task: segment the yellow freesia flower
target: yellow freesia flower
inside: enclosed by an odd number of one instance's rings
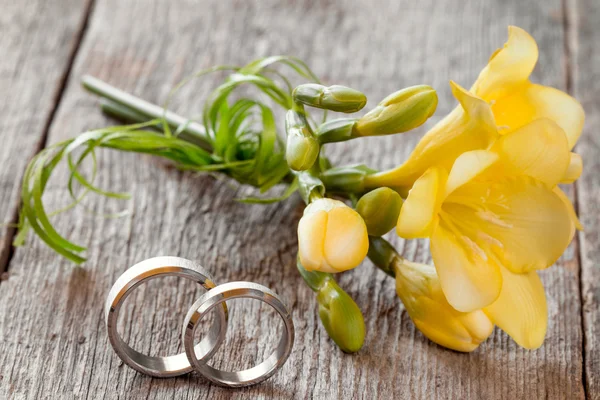
[[[491,57],[488,64],[482,71],[471,89],[473,94],[491,104],[496,123],[506,133],[513,131],[539,118],[549,118],[558,124],[566,134],[569,149],[573,148],[582,132],[584,121],[584,112],[579,102],[564,92],[553,88],[531,83],[529,77],[538,60],[538,48],[534,39],[524,30],[512,25],[509,29],[509,39],[502,49],[498,49]]]
[[[414,263],[403,260],[395,265],[396,290],[414,324],[427,338],[440,345],[457,351],[468,352],[475,350],[492,333],[494,325],[482,310],[477,310],[470,312],[460,312],[453,308],[446,299],[443,293],[435,268],[429,265]]]
[[[532,84],[528,79],[538,57],[537,46],[532,37],[520,28],[510,27],[508,43],[494,54],[469,92],[451,81],[452,90],[460,105],[426,134],[405,163],[397,168],[370,176],[366,180],[366,187],[389,186],[409,193],[398,218],[397,233],[404,238],[430,237],[431,251],[442,289],[447,300],[457,311],[468,312],[483,309],[493,322],[508,333],[520,345],[527,348],[538,348],[544,340],[547,323],[546,301],[542,285],[535,270],[551,266],[564,251],[574,235],[575,227],[581,228],[571,203],[556,184],[573,182],[581,175],[582,161],[580,156],[570,152],[581,133],[584,117],[580,104],[567,94],[552,88]]]
[[[459,311],[468,312],[484,308],[494,323],[507,332],[523,347],[536,348],[543,342],[546,328],[546,306],[543,288],[535,271],[552,265],[563,252],[571,240],[574,231],[570,211],[557,193],[546,185],[554,178],[543,178],[549,168],[560,165],[559,158],[552,149],[542,146],[543,150],[526,153],[539,163],[532,166],[523,158],[515,160],[500,150],[514,145],[519,147],[541,132],[549,136],[561,134],[562,130],[550,120],[540,120],[533,124],[502,137],[493,148],[498,150],[476,150],[464,153],[457,158],[449,173],[439,167],[430,168],[415,183],[405,202],[398,220],[397,233],[404,238],[430,237],[432,257],[445,295],[449,303]],[[563,170],[569,167],[565,159]]]
[[[341,201],[325,198],[312,201],[305,209],[298,227],[299,255],[301,263],[306,270],[334,273],[352,269],[359,265],[366,256],[368,249],[368,235],[365,223],[359,214]]]
[[[454,110],[427,132],[417,145],[405,163],[394,169],[370,175],[365,178],[365,187],[370,188],[385,186],[407,191],[425,171],[433,165],[449,168],[457,157],[466,151],[488,148],[498,137],[498,132],[490,106],[483,100],[470,95],[465,95],[465,91],[456,84],[451,81],[451,87],[453,94],[458,100],[460,104]]]
[[[494,53],[471,89],[469,93],[451,81],[452,92],[459,102],[459,106],[437,124],[423,137],[405,163],[394,169],[369,176],[365,181],[367,188],[385,186],[408,190],[419,177],[431,166],[440,166],[448,169],[459,155],[467,151],[488,148],[502,135],[507,134],[541,118],[551,119],[563,130],[567,140],[567,149],[572,149],[581,133],[584,121],[584,112],[579,102],[567,94],[554,88],[531,83],[529,77],[538,59],[538,49],[535,40],[521,28],[510,26],[508,42]],[[581,159],[578,155],[571,153],[571,167],[560,181],[571,182],[577,178],[581,172]]]

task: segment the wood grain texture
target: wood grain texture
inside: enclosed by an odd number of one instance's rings
[[[2,99],[0,103],[0,134],[2,139],[0,149],[0,224],[15,222],[20,195],[21,178],[28,160],[43,146],[50,120],[55,110],[68,69],[71,64],[70,56],[79,44],[79,35],[83,27],[86,15],[89,10],[88,1],[72,0],[61,0],[50,3],[43,0],[32,0],[26,4],[8,0],[0,0],[0,91]],[[3,226],[0,230],[0,274],[4,271],[9,255],[14,229]]]
[[[295,227],[303,207],[297,196],[279,205],[253,206],[236,203],[234,198],[251,192],[222,180],[174,171],[152,158],[106,151],[99,154],[101,186],[118,190],[132,188],[133,201],[122,204],[91,197],[85,204],[99,214],[128,207],[130,216],[115,220],[93,217],[81,209],[56,218],[57,227],[89,247],[89,260],[81,269],[58,257],[36,240],[16,251],[11,264],[11,276],[0,289],[0,398],[175,398],[179,399],[278,398],[425,398],[429,399],[584,398],[579,269],[576,244],[571,246],[556,266],[542,273],[549,304],[549,329],[544,347],[533,352],[520,349],[500,330],[471,355],[452,352],[430,342],[416,330],[394,293],[394,282],[369,264],[341,276],[340,283],[356,300],[366,316],[367,340],[362,351],[352,356],[341,353],[320,326],[313,294],[302,282],[294,267],[296,247]],[[79,88],[79,78],[87,72],[156,103],[163,100],[171,87],[186,74],[217,63],[243,63],[260,56],[289,53],[305,59],[326,82],[353,86],[366,92],[372,105],[397,88],[425,82],[439,91],[440,105],[429,127],[455,105],[448,86],[448,78],[469,86],[494,50],[505,42],[509,23],[529,30],[540,44],[540,63],[533,76],[536,81],[564,89],[566,72],[563,61],[565,37],[561,2],[511,1],[507,2],[403,1],[245,1],[97,0],[88,30],[50,132],[50,143],[65,139],[87,129],[111,123],[97,111],[97,101]],[[249,280],[265,284],[281,295],[293,309],[297,335],[294,351],[281,372],[257,387],[233,391],[209,385],[195,375],[163,380],[148,378],[122,365],[108,344],[103,319],[103,300],[114,281],[129,265],[148,257],[168,254],[197,259],[213,272],[218,281]],[[199,292],[194,287],[175,280],[141,288],[132,299],[137,306],[128,307],[122,333],[135,348],[160,355],[178,348],[180,319]],[[216,362],[230,369],[251,365],[267,355],[277,339],[272,331],[273,316],[250,302],[232,316],[226,352]],[[392,167],[406,158],[421,132],[332,146],[329,151],[336,164],[368,160],[374,168]],[[209,85],[203,83],[182,91],[176,102],[178,111],[196,115]],[[429,262],[426,241],[396,242],[410,260]],[[49,209],[57,208],[66,201],[64,187],[57,178],[50,183],[46,200]]]
[[[600,4],[595,1],[569,1],[569,9],[576,23],[572,28],[575,33],[573,58],[575,59],[574,90],[575,96],[581,101],[586,112],[586,121],[583,134],[575,150],[582,155],[584,162],[584,172],[577,184],[578,209],[585,231],[579,233],[581,262],[581,284],[583,307],[585,366],[587,393],[590,399],[600,399],[600,268],[598,264],[600,257],[600,184],[600,73],[600,49],[598,45],[600,38]]]

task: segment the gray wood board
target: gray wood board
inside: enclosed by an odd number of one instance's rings
[[[99,214],[128,208],[129,217],[103,220],[80,209],[54,218],[59,230],[89,247],[89,261],[80,269],[57,256],[35,239],[14,254],[8,280],[0,284],[0,397],[29,398],[333,398],[584,398],[582,328],[577,241],[568,249],[558,265],[542,273],[549,304],[549,328],[545,345],[537,351],[521,350],[499,329],[475,353],[463,354],[443,349],[424,338],[415,328],[395,295],[394,282],[366,261],[363,266],[340,277],[340,284],[354,297],[366,316],[367,340],[361,353],[346,356],[329,340],[316,315],[316,301],[295,270],[296,226],[303,207],[298,197],[272,206],[242,205],[233,199],[254,192],[211,177],[178,172],[150,157],[104,151],[99,154],[100,186],[133,193],[133,201],[121,203],[90,196],[85,205]],[[113,123],[98,112],[96,99],[79,88],[79,80],[86,72],[156,103],[164,100],[171,87],[185,75],[210,65],[240,63],[271,54],[291,54],[304,58],[327,83],[349,85],[368,93],[370,107],[390,92],[405,86],[427,83],[439,90],[440,105],[428,128],[456,105],[448,86],[449,78],[469,87],[492,52],[505,42],[509,23],[529,30],[540,44],[540,61],[533,76],[536,81],[566,90],[564,14],[560,1],[460,2],[449,1],[297,2],[261,1],[138,1],[98,0],[48,138],[53,143],[85,130]],[[109,345],[103,323],[102,304],[111,285],[126,268],[139,260],[156,255],[176,255],[200,260],[220,281],[248,280],[266,284],[282,296],[292,308],[298,334],[293,353],[281,371],[262,385],[237,391],[211,386],[195,375],[165,380],[148,378],[122,365]],[[136,349],[162,354],[179,349],[179,327],[185,311],[201,291],[182,282],[171,280],[141,288],[133,297],[122,333]],[[254,303],[241,303],[232,317],[226,351],[218,356],[217,363],[230,369],[250,366],[267,356],[277,341],[273,315]],[[329,153],[336,164],[365,161],[377,168],[391,167],[404,160],[424,129],[414,133],[330,146]],[[209,80],[182,91],[173,106],[186,115],[198,115]],[[64,170],[50,183],[45,201],[50,210],[65,204]],[[429,262],[428,243],[395,241],[409,260]]]
[[[49,124],[58,103],[66,75],[71,63],[71,56],[78,46],[81,32],[89,9],[87,0],[60,0],[50,3],[43,0],[36,0],[24,2],[0,0],[0,91],[2,98],[0,102],[0,224],[15,223],[20,195],[21,178],[28,160],[43,146]],[[3,227],[0,231],[0,275],[4,271],[10,254],[10,246],[15,229]]]
[[[574,23],[573,29],[574,33],[573,40],[575,44],[573,58],[577,61],[574,65],[574,94],[582,103],[586,112],[586,121],[583,135],[575,150],[583,155],[584,171],[576,186],[578,201],[578,211],[585,230],[579,234],[581,246],[581,284],[583,307],[584,339],[585,356],[584,356],[587,393],[591,399],[600,399],[600,327],[599,307],[600,303],[600,271],[598,263],[600,256],[600,208],[599,204],[600,192],[600,69],[600,49],[598,45],[600,38],[600,5],[596,1],[570,1],[569,7]]]

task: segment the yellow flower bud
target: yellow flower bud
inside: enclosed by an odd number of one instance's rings
[[[434,112],[437,106],[438,99],[435,91],[432,87],[425,85],[420,85],[403,89],[390,95],[380,102],[377,107],[369,112],[359,120],[356,126],[356,131],[358,135],[363,136],[384,135],[405,132],[415,128],[423,124]]]
[[[366,256],[368,249],[368,237],[366,225],[358,213],[340,201],[326,198],[322,198],[314,201],[306,207],[304,214],[299,223],[298,230],[299,252],[300,261],[307,271],[318,271],[334,273],[352,269],[359,265]]]
[[[338,112],[351,113],[358,111],[364,107],[367,101],[366,96],[362,93],[353,89],[339,85],[335,85],[327,87],[319,84],[303,84],[294,89],[293,94],[294,100],[309,106]]]
[[[365,335],[365,326],[363,317],[361,311],[353,300],[346,292],[341,289],[333,279],[329,279],[318,292],[317,299],[319,306],[319,315],[322,322],[329,335],[344,352],[351,353],[357,352],[363,346]]]
[[[459,312],[450,305],[443,294],[439,280],[434,267],[429,265],[414,263],[403,260],[395,264],[396,286],[397,293],[404,305],[410,317],[418,329],[431,340],[440,345],[457,351],[468,352],[472,351],[491,334],[494,325],[482,310],[478,310],[470,312]]]
[[[361,216],[365,222],[369,235],[374,236],[382,236],[391,230],[396,224],[402,205],[402,200],[399,194],[395,191],[387,187],[383,187],[374,190],[361,197],[356,206],[356,210]]]

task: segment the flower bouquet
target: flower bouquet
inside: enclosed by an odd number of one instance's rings
[[[557,184],[574,182],[582,172],[582,158],[571,151],[582,131],[585,112],[577,101],[561,91],[528,81],[539,56],[535,40],[521,28],[510,27],[508,43],[494,53],[469,91],[451,80],[452,92],[459,105],[426,133],[405,162],[392,170],[376,171],[365,164],[334,166],[324,153],[325,146],[357,138],[406,132],[423,124],[435,111],[438,99],[434,89],[424,84],[395,91],[362,116],[329,120],[327,112],[356,113],[366,105],[366,95],[350,87],[323,85],[306,64],[293,57],[277,56],[256,60],[244,66],[220,66],[204,70],[180,83],[172,93],[193,79],[217,72],[227,72],[227,78],[209,94],[199,120],[185,118],[168,111],[169,100],[160,108],[87,76],[83,87],[103,97],[102,111],[129,124],[87,131],[74,138],[46,148],[34,157],[25,172],[22,193],[23,202],[15,245],[22,245],[31,230],[56,252],[79,264],[86,250],[55,230],[41,200],[47,183],[60,160],[65,160],[71,173],[66,186],[74,207],[90,192],[121,199],[129,195],[107,191],[94,185],[96,148],[106,148],[154,155],[169,160],[182,170],[222,174],[266,193],[276,186],[286,185],[279,197],[248,197],[239,201],[255,203],[280,202],[298,192],[307,206],[298,225],[298,272],[316,295],[320,319],[329,335],[344,352],[357,352],[364,342],[365,328],[362,313],[350,296],[335,282],[334,274],[353,269],[366,257],[395,280],[397,293],[417,328],[432,341],[456,351],[472,352],[498,326],[524,348],[533,349],[542,345],[547,327],[546,297],[537,271],[551,266],[568,246],[580,224],[570,201]],[[433,267],[404,259],[383,236],[393,229],[404,239],[430,238]],[[285,111],[285,136],[277,134],[276,109]],[[256,95],[239,94],[239,87],[256,88]],[[92,174],[82,172],[85,160],[92,160]],[[304,82],[294,87],[292,77]],[[314,109],[324,110],[320,119]]]

